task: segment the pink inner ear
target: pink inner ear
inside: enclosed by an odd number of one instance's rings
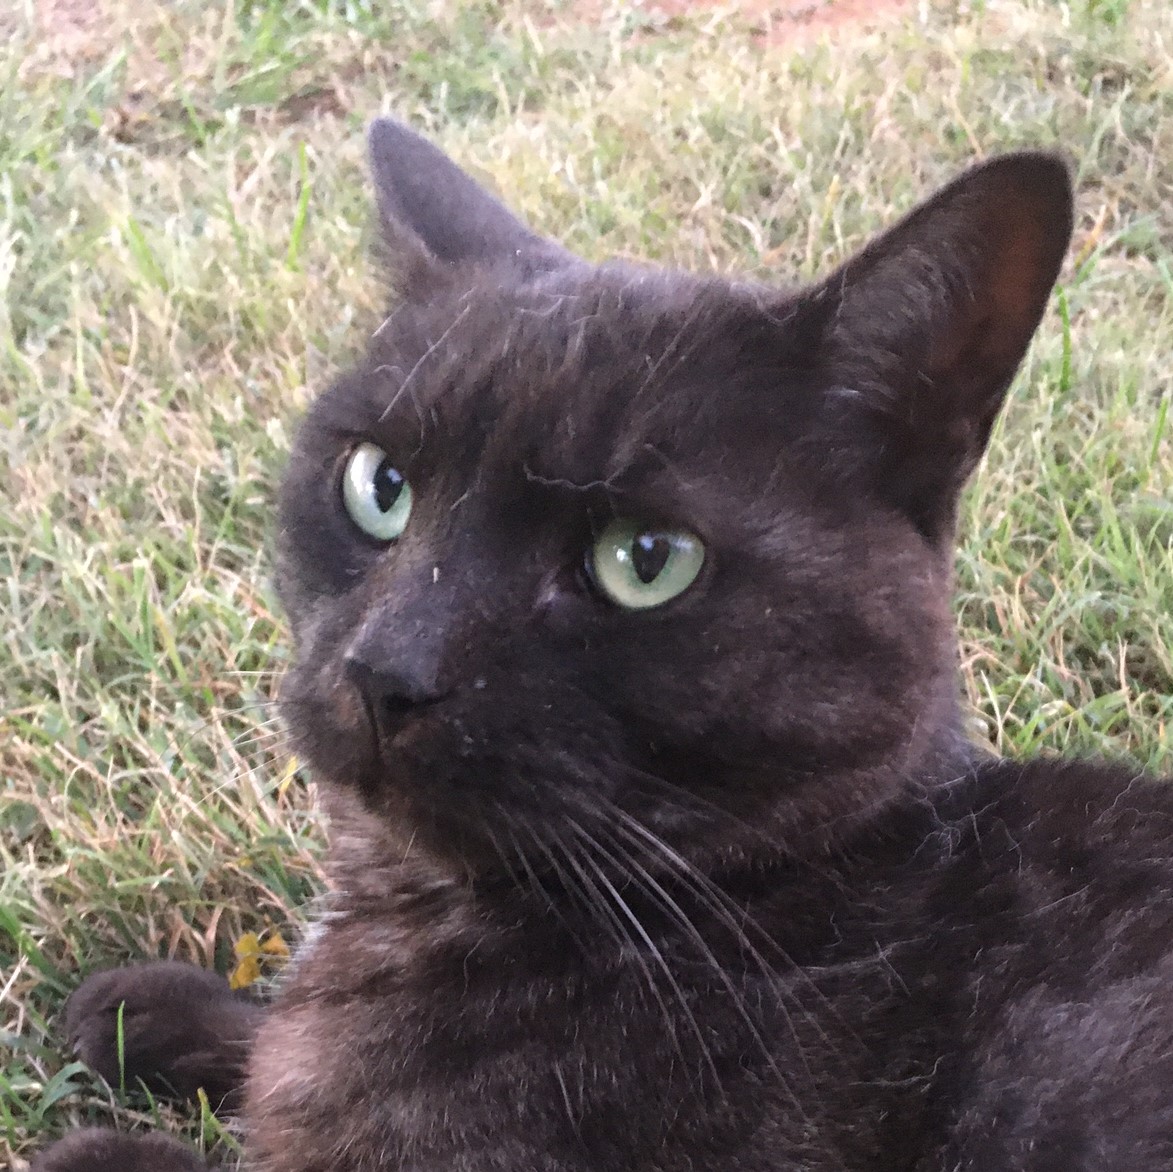
[[[840,307],[832,327],[836,348],[866,360],[869,351],[881,368],[876,373],[890,384],[886,393],[913,386],[926,374],[945,393],[963,391],[979,399],[1000,397],[1039,320],[1069,241],[1072,222],[1070,185],[1064,165],[1052,156],[1030,152],[996,158],[963,173],[846,263],[822,288]]]
[[[1016,222],[1009,236],[1003,239],[991,285],[991,300],[998,320],[1017,325],[1017,344],[1021,345],[1022,334],[1029,336],[1045,303],[1054,279],[1043,245],[1045,237],[1040,233],[1037,215],[1028,220],[1024,217]]]
[[[1046,223],[1046,209],[1028,194],[1014,192],[1015,198],[1003,200],[983,216],[981,235],[972,243],[974,262],[967,282],[972,298],[954,308],[947,326],[933,339],[929,368],[934,377],[951,377],[967,381],[975,376],[1010,375],[1021,359],[1045,306],[1054,279],[1053,240]],[[962,366],[974,366],[973,370],[957,369]]]
[[[959,488],[980,457],[1009,384],[1037,326],[1066,251],[1072,225],[1071,194],[1065,166],[1053,156],[1029,152],[994,159],[965,172],[876,239],[815,291],[811,304],[830,307],[826,330],[827,361],[837,380],[854,387],[880,442],[866,453],[881,492],[909,513],[923,530],[938,537],[949,530]],[[837,437],[851,439],[853,422],[833,412]]]

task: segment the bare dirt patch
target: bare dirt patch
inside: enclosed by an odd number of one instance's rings
[[[644,9],[649,19],[667,22],[707,13],[712,19],[729,18],[745,25],[754,36],[770,43],[798,43],[824,35],[833,36],[871,29],[911,10],[912,0],[724,0],[656,0]],[[598,19],[606,7],[597,0],[582,0],[573,7],[581,20]]]
[[[23,78],[40,73],[71,78],[79,65],[98,60],[107,55],[111,47],[109,39],[110,26],[100,0],[36,0],[27,12],[21,12],[18,6],[0,4],[0,36],[10,39],[23,32],[28,39],[28,49],[20,64],[19,75]]]

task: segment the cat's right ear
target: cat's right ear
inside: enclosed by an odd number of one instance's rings
[[[382,117],[370,125],[368,147],[384,241],[394,265],[409,282],[415,279],[466,266],[506,267],[522,277],[560,267],[573,259],[562,247],[530,231],[509,210],[434,145],[398,121]]]

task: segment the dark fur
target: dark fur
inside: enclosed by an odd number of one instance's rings
[[[236,1106],[254,1036],[264,1015],[262,1007],[241,994],[232,993],[217,974],[191,966],[156,962],[101,972],[88,979],[69,1000],[64,1026],[71,1046],[78,1056],[114,1086],[124,1077],[142,1081],[152,1093],[193,1099],[202,1088],[213,1106]],[[122,1052],[120,1065],[118,1037],[121,1028]],[[135,995],[126,997],[128,986]]]
[[[104,1129],[90,1128],[74,1132],[34,1160],[30,1172],[145,1172],[202,1172],[207,1167],[196,1155],[171,1138],[162,1134],[135,1136],[120,1134]]]
[[[816,288],[796,294],[621,265],[591,268],[529,232],[429,145],[391,122],[371,133],[376,190],[405,298],[372,340],[367,361],[317,402],[299,436],[281,499],[279,581],[298,647],[284,702],[299,751],[314,764],[332,817],[333,904],[257,1039],[245,1094],[251,1166],[276,1172],[549,1172],[1093,1170],[1173,1167],[1173,1016],[1170,1012],[1173,804],[1160,783],[1108,765],[987,760],[959,734],[949,587],[955,504],[1044,307],[1071,233],[1070,190],[1063,165],[1046,155],[1009,155],[968,172]],[[655,610],[628,613],[601,599],[582,567],[594,534],[614,515],[687,526],[707,544],[702,576],[678,598]],[[345,454],[366,440],[384,447],[416,491],[409,530],[390,548],[365,539],[341,508],[338,485]],[[142,976],[116,977],[127,1003],[149,1000]]]

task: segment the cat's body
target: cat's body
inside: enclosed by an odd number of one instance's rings
[[[320,400],[301,431],[282,498],[279,582],[299,650],[283,699],[298,748],[323,780],[332,821],[330,910],[256,1038],[245,1097],[250,1166],[274,1172],[826,1172],[1173,1168],[1173,1111],[1161,1099],[1173,1075],[1173,800],[1159,783],[1110,766],[988,760],[959,735],[949,588],[954,507],[1044,306],[1071,231],[1070,194],[1063,166],[1043,155],[1009,156],[966,174],[817,288],[794,294],[621,266],[593,269],[530,233],[433,148],[394,123],[376,123],[371,148],[384,224],[400,266],[404,300],[372,340],[367,361]],[[128,972],[77,1003],[72,1030],[88,1058],[105,1054],[119,998],[150,1037],[146,989],[175,968]],[[112,1168],[110,1160],[52,1159],[45,1169]]]
[[[411,865],[387,870],[383,912],[338,910],[286,989],[254,1059],[252,1141],[260,1167],[304,1170],[351,1167],[463,1172],[678,1172],[681,1168],[786,1171],[1173,1168],[1173,1108],[1164,1102],[1172,1074],[1169,941],[1173,936],[1172,814],[1160,784],[1085,766],[986,764],[954,783],[908,800],[844,847],[844,854],[722,882],[744,937],[691,886],[664,879],[664,890],[697,928],[703,944],[645,890],[623,890],[672,977],[634,943],[618,949],[599,928],[587,953],[536,903],[524,919],[515,893],[477,897],[441,880],[429,886]]]

